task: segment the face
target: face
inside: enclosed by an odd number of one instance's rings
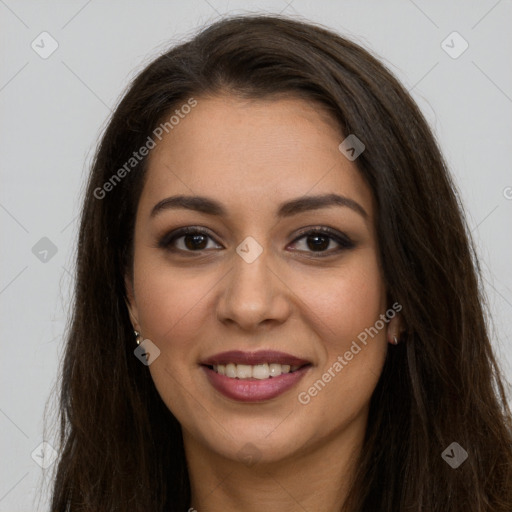
[[[333,120],[319,106],[300,99],[244,100],[229,96],[197,98],[197,105],[152,150],[135,224],[133,279],[127,278],[129,307],[134,327],[161,352],[148,367],[160,396],[183,427],[185,443],[194,442],[219,455],[237,460],[250,445],[262,461],[277,461],[298,454],[356,429],[364,430],[369,400],[381,373],[385,357],[390,323],[382,320],[390,308],[379,262],[374,221],[375,207],[372,195],[357,169],[337,148],[344,138]]]

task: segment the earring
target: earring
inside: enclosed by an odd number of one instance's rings
[[[393,338],[393,343],[394,345],[398,345],[399,341],[396,335],[394,335]]]
[[[143,340],[143,338],[139,332],[135,330],[134,329],[135,338],[136,336],[136,341],[137,345],[141,345],[140,344]]]

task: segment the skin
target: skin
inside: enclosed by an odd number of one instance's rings
[[[198,104],[151,152],[146,180],[138,207],[135,229],[133,279],[127,275],[128,304],[134,328],[158,347],[161,353],[148,367],[157,389],[167,406],[181,424],[192,489],[191,507],[203,512],[217,511],[296,510],[335,511],[341,508],[366,429],[369,401],[381,373],[389,341],[400,333],[400,316],[396,314],[306,406],[298,401],[298,394],[308,390],[350,347],[357,336],[389,309],[379,258],[374,224],[376,203],[357,169],[337,148],[343,138],[336,123],[319,105],[289,96],[255,101],[221,94],[213,97],[197,97]],[[248,404],[224,397],[209,384],[199,363],[205,358],[227,350],[255,351],[263,349],[280,350],[310,361],[312,365],[297,386],[270,401]],[[337,206],[307,211],[282,219],[276,218],[277,205],[289,199],[334,192],[354,200],[367,212],[367,218],[347,206]],[[185,209],[164,210],[152,217],[151,210],[159,201],[175,194],[208,196],[220,202],[228,210],[225,218]],[[302,228],[325,226],[346,234],[356,245],[342,250],[334,238],[320,250],[296,233]],[[175,252],[157,245],[167,233],[185,226],[204,227],[211,236],[198,242],[182,237],[174,241]],[[253,237],[264,250],[250,265],[235,250],[247,236]],[[253,461],[247,461],[247,444],[255,446]]]

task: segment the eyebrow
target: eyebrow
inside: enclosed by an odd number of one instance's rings
[[[347,197],[336,194],[324,194],[321,195],[301,197],[281,203],[277,212],[278,218],[286,218],[307,211],[330,207],[334,206],[347,207],[361,215],[364,219],[368,219],[368,214],[359,203]],[[223,217],[227,217],[227,212],[223,205],[215,200],[204,196],[196,196],[175,195],[166,198],[158,202],[153,208],[149,217],[154,217],[163,211],[177,209],[184,209],[196,211],[206,214]]]

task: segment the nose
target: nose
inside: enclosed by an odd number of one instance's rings
[[[292,292],[277,269],[277,265],[272,261],[272,255],[266,249],[253,261],[244,259],[237,253],[233,254],[233,267],[222,280],[223,286],[217,305],[217,318],[225,324],[236,324],[241,330],[248,331],[255,330],[281,324],[289,317],[291,309],[291,300]]]

